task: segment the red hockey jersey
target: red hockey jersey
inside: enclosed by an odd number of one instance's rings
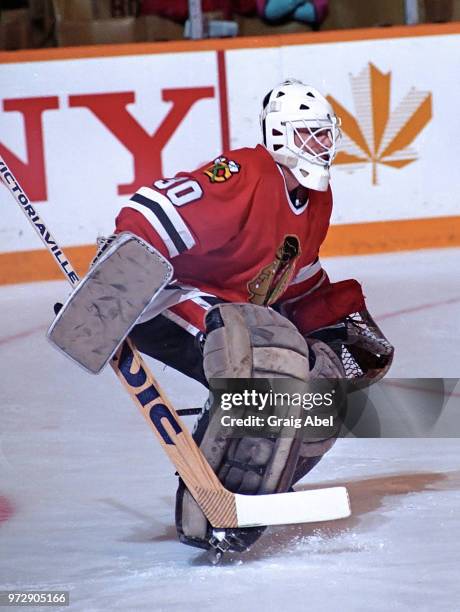
[[[260,145],[253,149],[245,148],[227,152],[212,162],[192,172],[179,174],[172,179],[155,180],[151,186],[140,188],[121,211],[116,220],[116,231],[130,231],[145,239],[172,261],[178,282],[227,301],[253,303],[262,305],[281,304],[287,316],[294,304],[328,280],[318,260],[318,252],[328,230],[332,206],[332,191],[321,192],[309,190],[306,201],[293,203],[287,189],[282,171],[265,148]],[[186,304],[182,304],[181,316],[189,320]],[[202,320],[199,326],[195,316],[194,325],[203,330]]]

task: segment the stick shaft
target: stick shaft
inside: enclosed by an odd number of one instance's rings
[[[29,199],[22,189],[18,182],[2,157],[0,155],[0,175],[5,185],[17,202],[39,237],[45,246],[53,257],[63,273],[73,286],[78,283],[79,277],[62,251],[43,220],[32,205]]]

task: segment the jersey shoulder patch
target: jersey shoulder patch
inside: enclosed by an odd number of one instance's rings
[[[227,181],[232,178],[233,175],[239,173],[241,167],[239,163],[225,156],[221,156],[216,158],[211,165],[204,169],[204,173],[208,178],[211,183],[222,183]]]

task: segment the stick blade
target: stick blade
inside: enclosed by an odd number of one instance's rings
[[[238,527],[244,527],[319,522],[346,518],[351,515],[351,508],[348,493],[346,487],[332,487],[321,489],[264,495],[235,495],[238,520]]]

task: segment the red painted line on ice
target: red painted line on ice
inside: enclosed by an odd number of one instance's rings
[[[2,496],[0,496],[0,523],[7,521],[14,513],[13,505],[12,504],[6,497]]]
[[[34,334],[39,331],[41,331],[47,327],[46,325],[42,325],[11,336],[7,336],[3,338],[0,338],[0,345],[4,345],[29,336]]]
[[[380,321],[386,319],[394,317],[402,314],[406,314],[420,311],[438,307],[440,306],[452,304],[460,302],[460,297],[450,299],[432,303],[424,304],[387,313],[377,316],[376,320]]]

